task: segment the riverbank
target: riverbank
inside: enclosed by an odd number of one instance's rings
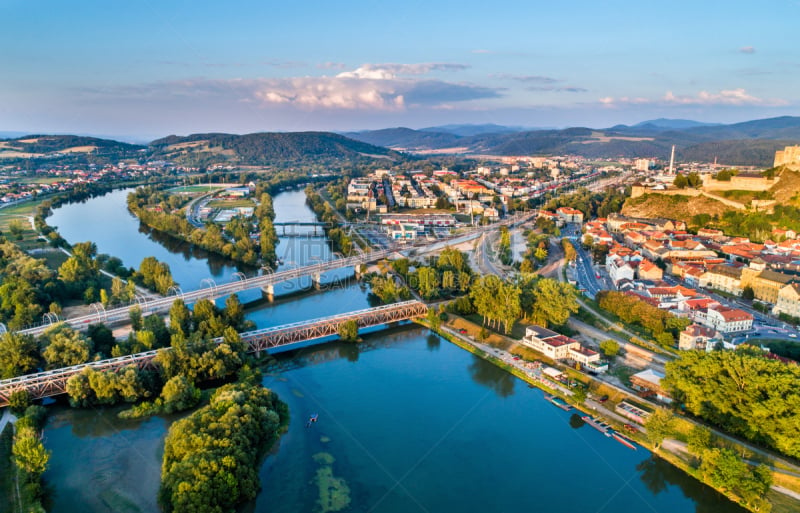
[[[588,398],[581,404],[570,400],[572,393],[566,389],[535,375],[524,367],[526,361],[512,357],[511,353],[482,344],[470,337],[444,325],[437,329],[432,328],[426,320],[417,320],[416,322],[427,327],[455,345],[490,362],[529,384],[546,392],[567,399],[573,407],[588,415],[597,416],[609,422],[615,430],[625,432],[622,426],[631,422],[610,410],[603,404]],[[625,433],[638,444],[698,481],[722,494],[731,501],[751,511],[757,512],[759,510],[742,502],[739,497],[727,490],[714,487],[705,481],[699,471],[691,465],[693,457],[687,450],[683,441],[668,439],[657,449],[647,438],[645,428],[637,426],[639,430],[636,434]],[[774,484],[767,498],[771,504],[773,513],[791,513],[797,511],[800,506],[797,487],[798,481],[791,472],[782,472],[773,465],[773,473],[780,484]],[[685,433],[689,424],[686,419],[678,418],[679,423],[687,423],[679,429]],[[602,385],[610,386],[607,382]]]

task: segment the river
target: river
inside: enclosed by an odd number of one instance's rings
[[[293,421],[261,469],[262,491],[246,512],[374,511],[379,512],[469,512],[539,510],[565,512],[739,512],[743,510],[642,448],[635,452],[583,424],[580,419],[545,402],[540,391],[421,328],[413,325],[370,334],[360,346],[335,342],[280,355],[278,364],[263,380],[289,404]],[[136,422],[118,421],[115,409],[77,410],[54,406],[45,431],[45,445],[54,452],[45,479],[53,493],[49,512],[154,511],[164,434],[173,419],[158,417]],[[287,296],[272,303],[260,302],[247,316],[263,327],[367,307],[366,293],[356,284],[333,281],[326,291]],[[185,280],[215,271],[202,256],[169,250],[132,221],[117,225],[115,241],[97,241],[99,250],[122,258],[125,263],[147,255],[140,246],[146,243],[160,248],[158,256],[175,270],[187,261],[198,275],[181,270]],[[121,210],[125,218],[124,194],[115,193],[63,208],[79,209],[70,216],[78,222]],[[280,194],[274,198],[278,219],[299,220],[307,211],[300,191]],[[296,238],[282,241],[283,254],[315,256],[311,252],[317,241]],[[71,225],[62,214],[58,230],[72,243],[96,236]],[[219,281],[236,272],[233,266],[217,265]],[[311,413],[319,413],[319,421],[306,428],[306,420]]]

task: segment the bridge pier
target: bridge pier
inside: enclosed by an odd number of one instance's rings
[[[312,282],[313,287],[317,290],[319,290],[322,288],[321,281],[321,273],[316,273],[311,276]]]
[[[267,285],[261,289],[262,291],[262,296],[266,298],[267,298],[268,301],[273,302],[275,297],[274,290],[274,285]]]

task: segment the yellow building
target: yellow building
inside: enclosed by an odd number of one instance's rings
[[[749,267],[742,269],[741,283],[742,289],[750,286],[753,290],[755,299],[772,304],[776,304],[780,290],[790,283],[796,280],[798,277],[766,269],[760,271],[756,268]]]
[[[796,318],[800,318],[800,283],[793,283],[785,286],[779,291],[777,302],[773,310],[774,315],[785,314]]]
[[[800,145],[796,145],[794,146],[788,146],[783,150],[776,151],[774,162],[774,167],[785,165],[791,167],[796,168],[800,167]]]

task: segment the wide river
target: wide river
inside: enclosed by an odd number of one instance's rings
[[[368,334],[361,346],[331,343],[280,355],[278,364],[263,380],[289,404],[292,417],[289,429],[261,468],[262,490],[255,502],[244,507],[247,512],[499,512],[540,511],[571,512],[743,512],[723,497],[641,448],[634,452],[582,423],[576,415],[558,409],[543,400],[540,391],[419,327],[409,326]],[[45,478],[53,496],[48,512],[155,511],[163,440],[172,418],[159,417],[137,422],[120,422],[114,409],[75,410],[57,405],[52,410],[45,432],[45,444],[53,453]],[[151,254],[168,263],[175,277],[187,291],[209,276],[219,283],[235,279],[236,268],[142,230],[125,208],[125,193],[117,192],[82,203],[63,206],[49,220],[70,243],[93,239],[101,252],[117,256],[132,267]],[[283,296],[274,303],[257,302],[247,314],[260,328],[368,307],[366,292],[354,283],[340,283],[328,277],[332,285],[322,292]],[[282,241],[278,251],[286,266],[309,262],[329,252],[320,239],[291,238]],[[279,221],[310,220],[314,216],[305,206],[302,190],[278,194],[274,202]],[[307,417],[318,412],[320,421],[307,427]]]

